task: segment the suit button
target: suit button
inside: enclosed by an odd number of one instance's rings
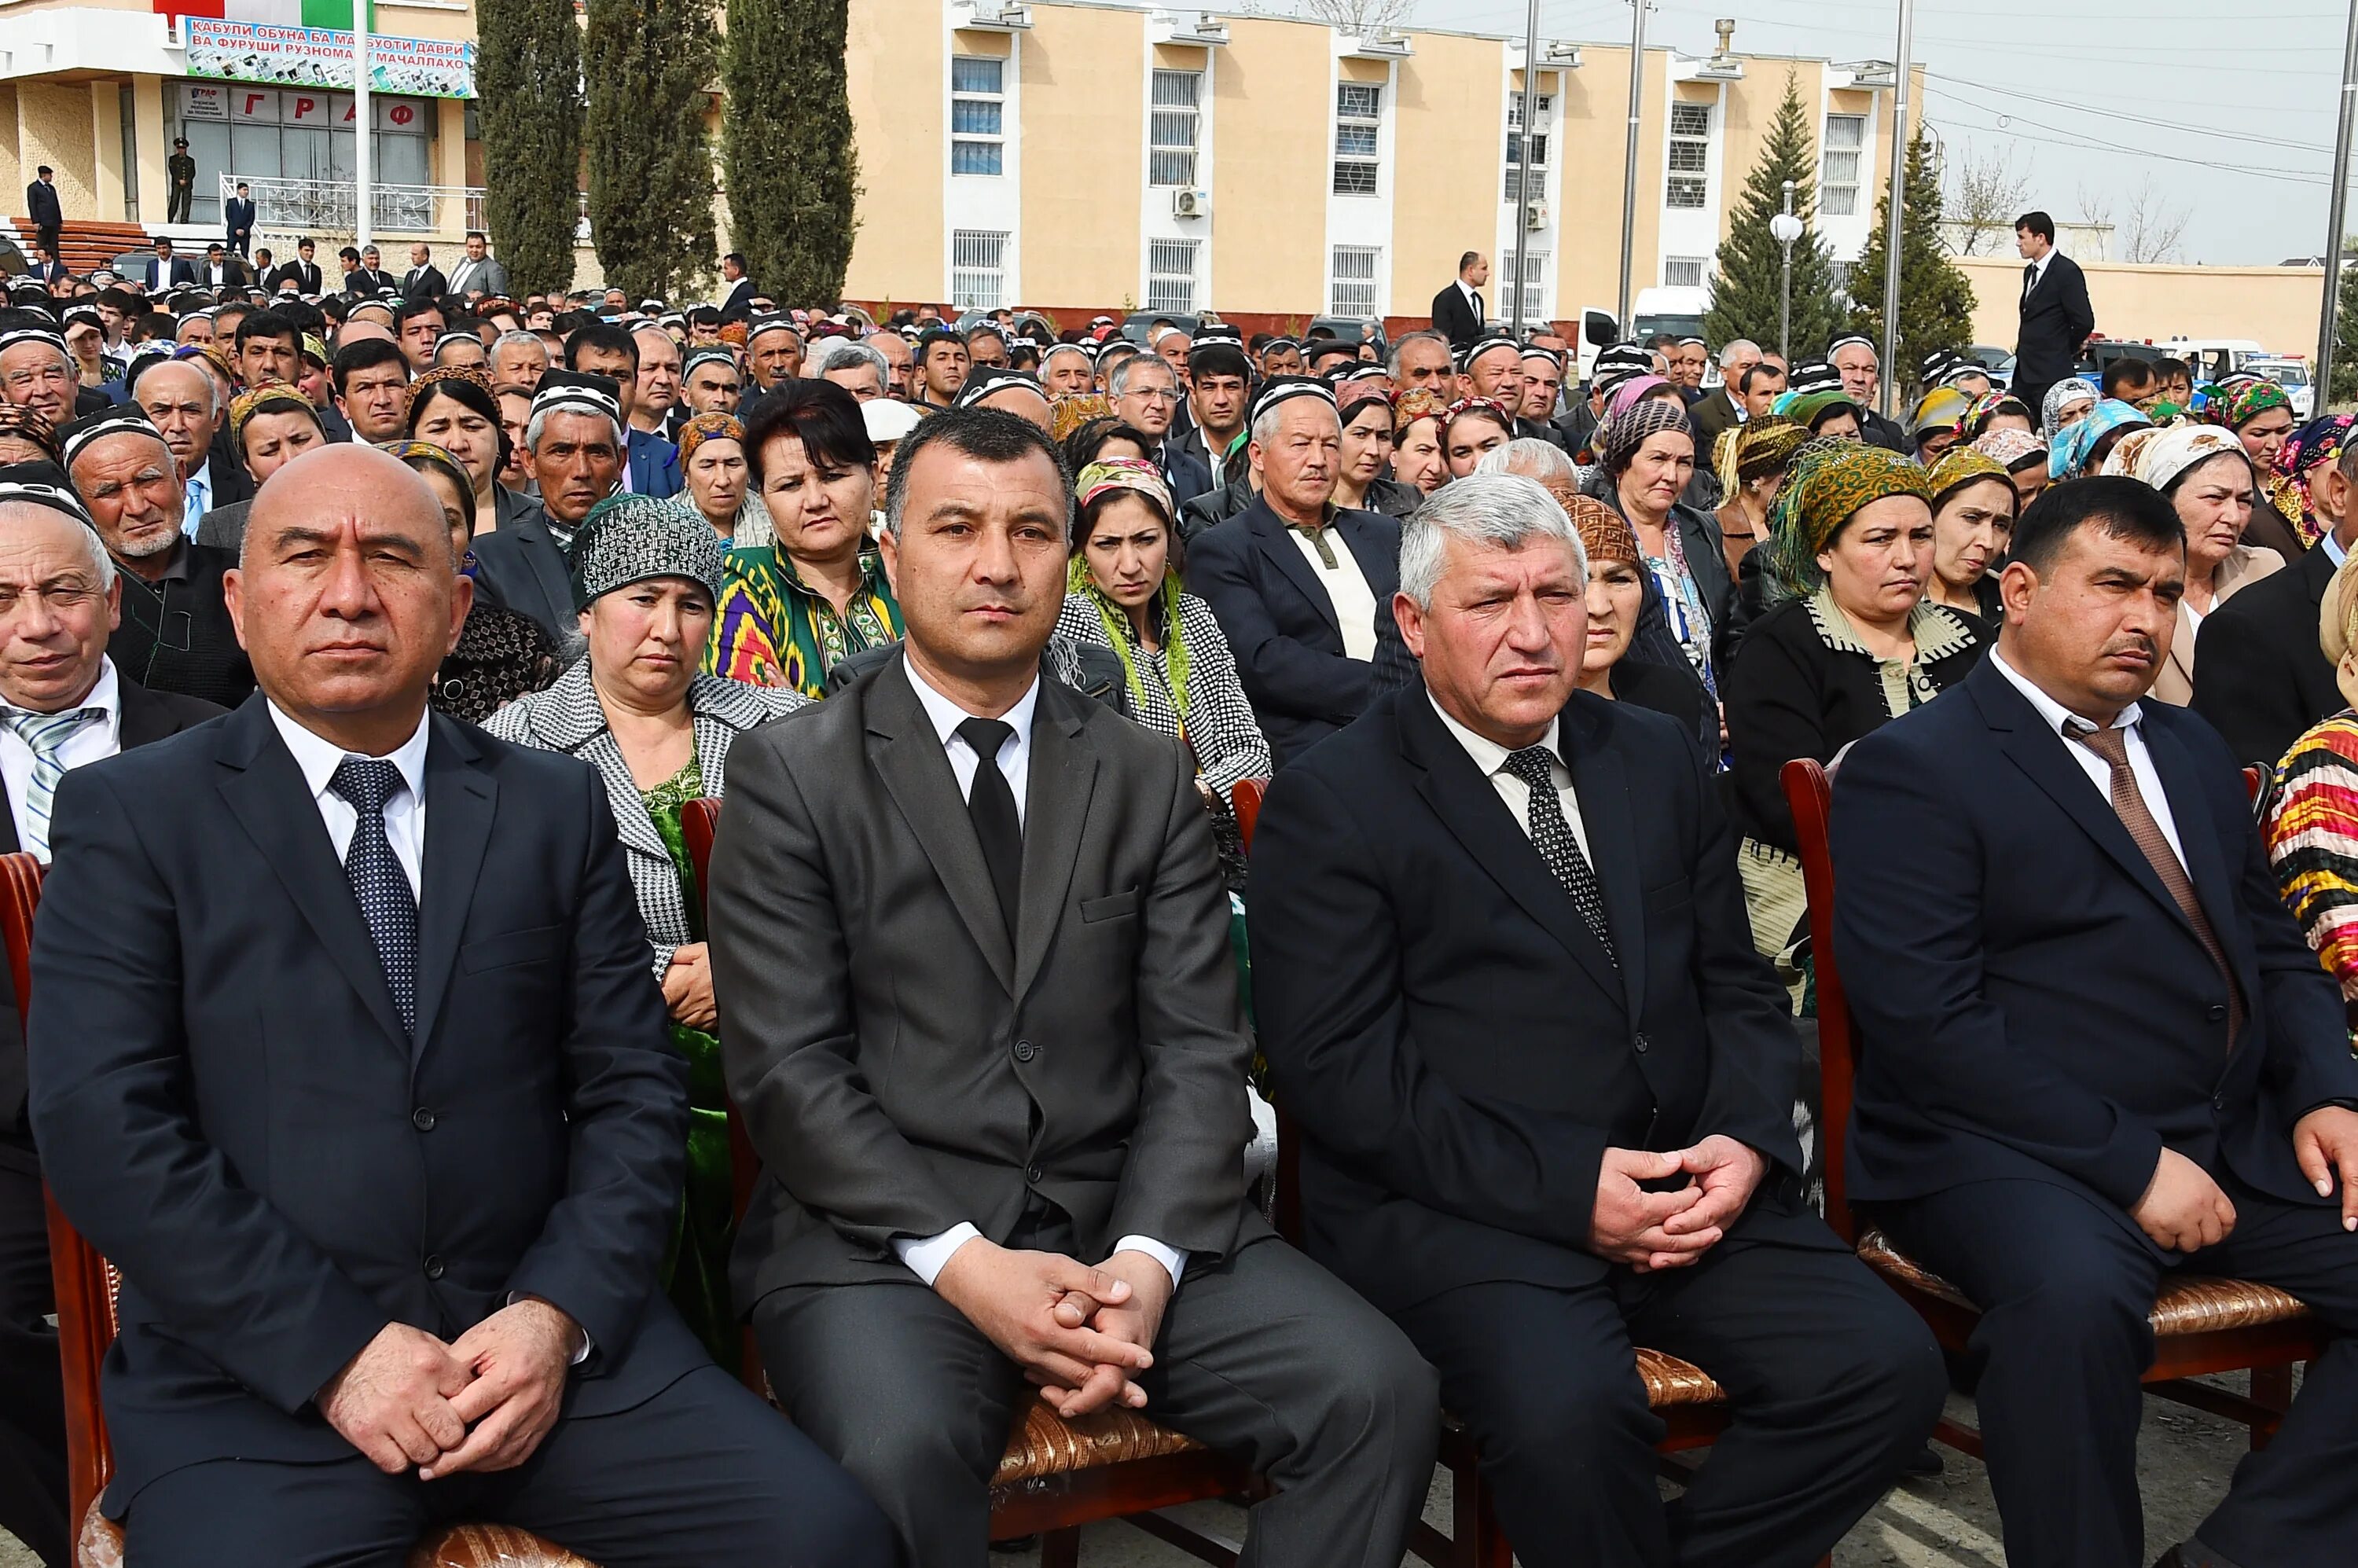
[[[445,1261],[438,1255],[428,1255],[424,1261],[423,1271],[428,1281],[438,1281],[442,1278],[446,1271]]]
[[[2215,1096],[2212,1102],[2214,1109],[2223,1111],[2225,1105],[2223,1095]]]
[[[1650,1049],[1650,1043],[1648,1035],[1643,1033],[1639,1033],[1635,1035],[1633,1043],[1635,1051],[1639,1054],[1646,1054]]]
[[[2206,1015],[2209,1021],[2214,1022],[2224,1022],[2228,1015],[2228,1009],[2225,1004],[2212,1004],[2207,1010]]]
[[[437,1115],[428,1108],[419,1107],[414,1110],[412,1119],[414,1127],[421,1132],[430,1132],[437,1125]]]
[[[1038,1050],[1034,1044],[1026,1039],[1019,1039],[1013,1045],[1013,1055],[1018,1063],[1029,1063],[1037,1055]]]
[[[1034,1164],[1028,1167],[1026,1172],[1027,1181],[1036,1184],[1044,1179],[1044,1171],[1041,1166]]]

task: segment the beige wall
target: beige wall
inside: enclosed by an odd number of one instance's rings
[[[2162,341],[2171,337],[2252,339],[2273,351],[2313,355],[2319,330],[2323,274],[2319,268],[2138,265],[2119,263],[2082,262],[2099,332],[2113,338]],[[2013,256],[1958,258],[1957,263],[1975,288],[1974,330],[1977,341],[2011,348],[2017,338],[2022,264]]]
[[[1316,312],[1324,304],[1324,229],[1330,170],[1333,60],[1325,28],[1238,16],[1228,21],[1232,40],[1215,66],[1215,186],[1212,265],[1218,304],[1238,311]],[[1109,205],[1126,216],[1131,211],[1118,195]]]
[[[940,299],[946,283],[943,196],[946,163],[946,84],[945,34],[938,6],[915,0],[893,0],[887,4],[858,3],[849,7],[846,81],[859,154],[858,227],[848,276],[858,281],[860,297],[910,301]]]
[[[168,196],[165,164],[169,153],[165,132],[163,79],[152,76],[133,78],[136,161],[135,180],[141,222],[159,222],[168,211]]]
[[[1455,277],[1458,259],[1469,248],[1491,254],[1497,250],[1501,194],[1500,169],[1507,112],[1500,46],[1496,40],[1419,35],[1413,56],[1397,68],[1390,240],[1393,314],[1427,314],[1435,293]],[[1508,274],[1506,261],[1493,254],[1493,281],[1484,293],[1495,305]],[[1310,302],[1314,310],[1325,305],[1314,289]],[[1261,309],[1298,304],[1282,298]]]
[[[85,83],[26,81],[17,85],[19,162],[28,169],[46,164],[52,168],[62,211],[70,217],[96,212],[94,128],[89,90]]]
[[[1136,192],[1144,175],[1140,152],[1145,118],[1142,15],[1057,7],[1035,11],[1035,27],[1021,43],[1022,167],[1019,231],[1022,290],[1025,299],[1053,302],[1117,299],[1138,290],[1142,274],[1141,241],[1134,203],[1109,200],[1109,192]]]

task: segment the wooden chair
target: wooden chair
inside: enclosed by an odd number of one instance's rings
[[[118,1272],[74,1228],[50,1195],[47,1204],[66,1405],[70,1516],[80,1521],[75,1546],[76,1568],[121,1568],[124,1554],[122,1530],[100,1512],[97,1504],[113,1473],[111,1446],[100,1395],[100,1368],[117,1330]],[[583,1558],[527,1532],[506,1526],[460,1525],[435,1530],[412,1552],[408,1568],[593,1568]],[[0,927],[22,1020],[29,1011],[31,935],[44,871],[33,855],[17,853],[0,856]]]
[[[2305,1307],[2287,1292],[2248,1281],[2174,1274],[2165,1281],[2149,1318],[2158,1341],[2158,1357],[2142,1379],[2152,1393],[2249,1427],[2253,1447],[2264,1447],[2291,1403],[2293,1364],[2320,1355],[2322,1336]],[[1905,1256],[1880,1229],[1855,1216],[1846,1200],[1844,1157],[1858,1043],[1834,952],[1832,924],[1835,894],[1828,835],[1831,786],[1823,768],[1804,758],[1787,762],[1780,778],[1797,826],[1806,885],[1819,1012],[1826,1217],[1834,1229],[1924,1317],[1945,1351],[1963,1351],[1980,1314],[1958,1289]],[[1943,1419],[1934,1435],[1978,1458],[1985,1449],[1979,1430]],[[2248,1398],[2192,1379],[2248,1369],[2253,1391]],[[2256,771],[2246,770],[2246,788],[2256,787]]]
[[[1119,1518],[1218,1568],[1234,1568],[1235,1552],[1152,1511],[1185,1503],[1247,1495],[1258,1485],[1244,1465],[1129,1410],[1108,1410],[1067,1422],[1038,1400],[1026,1400],[1017,1416],[990,1487],[990,1536],[995,1541],[1040,1535],[1042,1568],[1077,1568],[1081,1526]],[[690,801],[682,824],[702,901],[719,812],[719,800]],[[732,1102],[729,1109],[737,1213],[741,1218],[761,1164]],[[754,1392],[771,1396],[751,1329],[746,1330],[742,1376]]]

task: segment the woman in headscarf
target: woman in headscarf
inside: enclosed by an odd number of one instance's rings
[[[1937,696],[1967,673],[1983,654],[1983,637],[1974,619],[1923,597],[1936,550],[1926,470],[1904,457],[1862,442],[1820,439],[1795,458],[1774,510],[1772,553],[1779,602],[1749,629],[1727,676],[1725,705],[1732,759],[1734,818],[1744,840],[1739,859],[1758,949],[1772,957],[1788,951],[1806,909],[1794,825],[1780,785],[1781,767],[1797,757],[1831,764],[1850,743]]]
[[[1838,387],[1786,395],[1778,412],[1803,426],[1812,437],[1824,437],[1853,440],[1864,440],[1859,406]]]
[[[1714,630],[1725,620],[1733,589],[1716,521],[1681,503],[1695,461],[1693,429],[1681,406],[1659,399],[1641,399],[1600,427],[1596,438],[1606,499],[1632,527],[1661,619],[1641,625],[1635,656],[1667,664],[1685,663],[1716,697],[1719,673],[1713,659]]]
[[[256,489],[302,452],[328,444],[329,438],[318,408],[291,385],[274,382],[239,395],[227,406],[224,431],[232,451]],[[241,546],[247,518],[254,501],[249,499],[211,508],[197,523],[196,544],[237,551]]]
[[[1918,460],[1928,468],[1961,439],[1960,427],[1971,401],[1954,387],[1939,386],[1926,393],[1918,404],[1909,420],[1909,432]]]
[[[1074,427],[1061,441],[1069,469],[1075,472],[1097,460],[1116,458],[1145,459],[1154,444],[1144,433],[1113,415],[1093,417]]]
[[[1382,384],[1365,380],[1347,383],[1339,390],[1341,439],[1333,503],[1336,508],[1374,511],[1398,519],[1412,515],[1423,498],[1422,491],[1387,476],[1391,460],[1394,434],[1392,396]]]
[[[1959,422],[1962,439],[1970,442],[1993,430],[2012,428],[2028,435],[2039,428],[2030,411],[2020,400],[2006,393],[1993,391],[1972,400]]]
[[[574,756],[594,766],[602,780],[651,944],[650,961],[670,1011],[672,1041],[688,1063],[691,1107],[687,1186],[664,1280],[672,1300],[717,1359],[730,1365],[741,1348],[727,1277],[732,1195],[726,1108],[711,974],[681,817],[687,801],[723,796],[728,753],[739,735],[806,704],[803,696],[700,675],[701,654],[714,630],[723,554],[708,523],[682,503],[632,494],[608,498],[592,509],[574,544],[570,568],[587,653],[547,690],[523,697],[493,715],[486,729],[503,741]]]
[[[2311,479],[2320,469],[2338,460],[2348,441],[2354,416],[2342,414],[2321,416],[2298,427],[2277,450],[2273,472],[2266,477],[2266,492],[2275,507],[2292,521],[2304,548],[2312,546],[2331,528],[2331,523],[2317,511],[2310,489]]]
[[[2132,405],[2114,398],[2097,401],[2086,415],[2065,425],[2050,442],[2049,465],[2050,480],[2065,480],[2096,473],[2115,445],[2131,431],[2151,428],[2150,422]]]
[[[1582,541],[1587,558],[1586,640],[1578,684],[1583,690],[1670,715],[1692,735],[1717,723],[1710,697],[1688,668],[1625,658],[1635,637],[1647,596],[1647,579],[1635,535],[1626,521],[1606,504],[1560,481],[1544,486],[1564,509]]]
[[[482,724],[503,706],[523,694],[545,689],[558,675],[557,647],[548,633],[530,617],[497,605],[479,593],[471,603],[456,644],[441,662],[428,695],[435,708],[471,723]],[[477,502],[471,478],[454,456],[429,442],[403,439],[384,449],[424,478],[441,507],[462,576],[471,576]]]
[[[2284,558],[2274,550],[2244,542],[2256,491],[2253,461],[2234,435],[2212,426],[2187,424],[2162,430],[2142,449],[2136,476],[2171,502],[2186,532],[2186,580],[2169,654],[2149,693],[2157,700],[2187,707],[2192,697],[2197,640],[2204,618],[2235,593],[2283,568]]]
[[[692,416],[679,429],[676,438],[684,495],[712,528],[723,549],[773,547],[775,542],[766,508],[752,492],[743,424],[734,416],[718,411]]]
[[[2255,491],[2245,537],[2249,543],[2273,550],[2285,559],[2296,558],[2307,546],[2289,514],[2278,506],[2265,485],[2276,473],[2278,454],[2295,429],[2296,418],[2284,388],[2265,377],[2244,376],[2222,384],[2205,405],[2210,421],[2233,432],[2241,443],[2262,486]]]
[[[1449,403],[1437,393],[1422,387],[1399,394],[1393,408],[1394,430],[1393,468],[1395,480],[1410,485],[1428,496],[1451,478],[1442,432]]]
[[[2264,837],[2282,896],[2325,968],[2339,981],[2346,1000],[2358,1000],[2358,556],[2338,568],[2321,600],[2319,632],[2320,650],[2331,664],[2346,707],[2304,733],[2281,760],[2270,795]]]
[[[1973,442],[1974,448],[2001,465],[2006,471],[2017,494],[2017,516],[2049,486],[2049,455],[2044,439],[2039,436],[2003,427],[1988,432]]]
[[[2101,399],[2101,393],[2093,383],[2077,376],[2067,378],[2051,385],[2043,396],[2039,431],[2051,449],[2065,429],[2086,417]]]
[[[509,457],[509,447],[497,400],[485,372],[472,367],[438,367],[424,373],[410,385],[404,429],[410,438],[438,446],[457,459],[475,486],[478,531],[490,532],[515,517],[538,512],[536,502],[497,482]]]
[[[1716,514],[1728,570],[1740,580],[1744,557],[1769,538],[1768,515],[1789,464],[1809,438],[1805,427],[1788,418],[1769,414],[1748,421],[1734,432],[1734,476],[1730,498]]]
[[[1971,445],[1952,449],[1928,470],[1927,481],[1934,521],[1934,553],[1931,576],[1926,581],[1928,600],[1974,618],[1986,641],[1993,638],[2001,618],[1996,574],[2003,563],[2019,508],[2016,487],[2002,465]]]
[[[1449,405],[1441,418],[1439,433],[1451,478],[1462,478],[1474,472],[1483,455],[1513,438],[1513,414],[1502,404],[1487,398],[1462,398]]]

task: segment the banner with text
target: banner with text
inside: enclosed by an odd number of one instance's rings
[[[354,34],[348,30],[187,17],[182,18],[189,72],[194,76],[325,88],[353,87]],[[452,98],[474,98],[475,45],[470,42],[370,36],[370,85],[373,92]]]

